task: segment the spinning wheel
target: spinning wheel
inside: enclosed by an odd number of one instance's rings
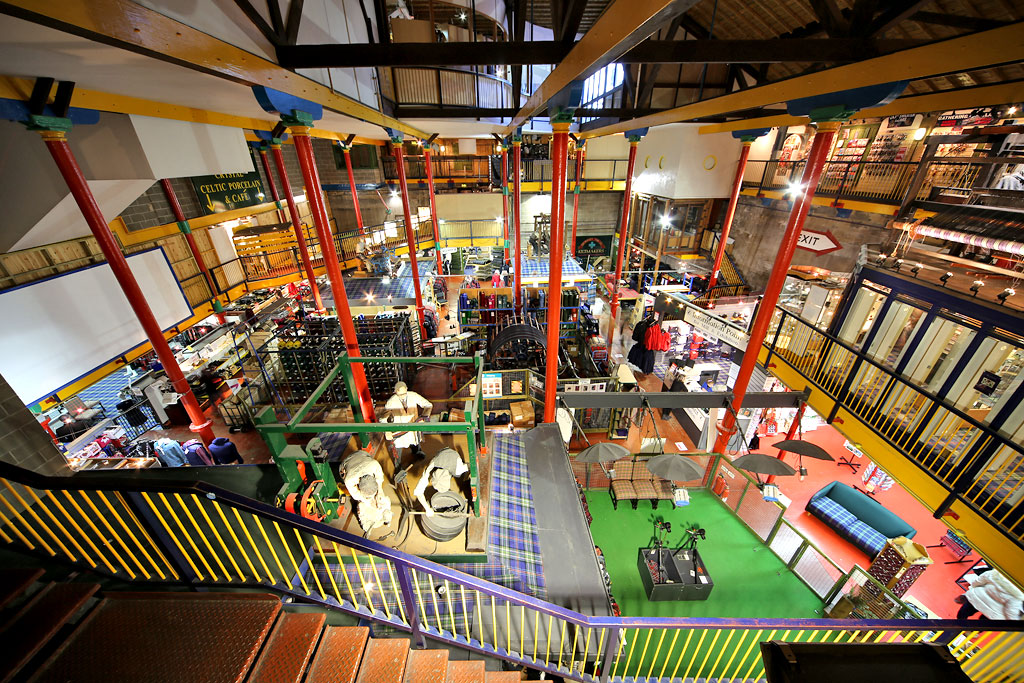
[[[500,328],[490,346],[489,359],[493,367],[497,369],[540,368],[544,366],[546,351],[546,341],[545,334],[538,324],[534,316],[530,315],[524,317],[514,316]]]

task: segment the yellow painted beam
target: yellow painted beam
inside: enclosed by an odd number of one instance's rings
[[[939,42],[760,86],[606,126],[583,133],[581,137],[588,138],[624,132],[635,128],[661,125],[785,102],[793,99],[894,81],[919,79],[940,74],[955,73],[1024,60],[1024,21],[994,29]],[[1023,87],[1017,99],[1024,99]]]
[[[425,133],[352,99],[336,93],[326,86],[283,68],[272,62],[129,0],[51,0],[42,3],[35,0],[13,0],[0,6],[2,12],[92,40],[101,42],[249,86],[261,85],[316,102],[337,113],[374,124],[394,128],[418,137],[428,137]]]
[[[864,452],[928,510],[933,513],[947,497],[946,489],[915,463],[894,449],[873,429],[847,410],[840,408],[833,427]],[[1024,550],[1008,539],[993,523],[957,500],[950,509],[959,519],[946,516],[942,520],[992,564],[1019,582],[1024,583]],[[834,401],[800,374],[784,359],[773,354],[769,371],[792,390],[801,390],[806,386],[812,387],[808,405],[820,415],[827,415],[834,406]],[[759,360],[764,363],[767,357],[767,349],[761,348]]]
[[[841,208],[893,216],[896,214],[898,207],[892,204],[848,199],[840,199]],[[764,197],[774,199],[788,199],[787,195],[780,191],[765,190],[760,192],[755,188],[745,188],[740,193],[745,196]],[[812,206],[831,206],[836,198],[816,196],[812,198]],[[934,212],[923,211],[919,209],[916,216],[920,218],[932,216]]]
[[[511,135],[546,105],[548,101],[576,80],[620,56],[624,50],[621,46],[637,36],[646,37],[659,28],[661,19],[668,19],[677,0],[613,0],[593,25],[533,93],[502,133],[503,137]],[[695,2],[687,2],[686,6],[692,6]]]
[[[1024,98],[1024,84],[1019,83],[1004,83],[952,91],[902,97],[887,105],[862,111],[857,114],[857,118],[884,117],[902,114],[911,114],[998,105],[1017,102]],[[810,118],[785,115],[779,115],[701,126],[698,131],[701,135],[752,129],[804,125],[810,122]]]

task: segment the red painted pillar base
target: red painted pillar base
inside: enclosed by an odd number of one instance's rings
[[[840,122],[820,122],[807,158],[797,197],[792,208],[780,248],[750,331],[750,338],[733,387],[733,411],[740,409],[757,361],[759,352],[766,336],[808,212],[831,145],[840,126]],[[722,421],[713,451],[722,453],[729,443],[728,434],[736,429],[734,414],[729,411]]]
[[[114,275],[144,330],[175,392],[181,395],[181,402],[191,421],[190,430],[198,435],[205,445],[209,445],[215,437],[211,425],[211,421],[206,417],[181,370],[143,293],[104,218],[83,174],[70,149],[64,131],[40,131],[46,145],[69,189],[99,245]]]
[[[553,123],[552,159],[553,163],[552,182],[551,236],[550,243],[547,323],[546,340],[544,423],[554,422],[557,408],[557,390],[561,313],[561,287],[564,238],[565,192],[567,169],[568,131],[569,123]]]
[[[290,126],[306,188],[306,191],[332,291],[333,298],[349,357],[361,357],[358,340],[329,223],[321,192],[321,185],[309,134],[309,126]],[[363,365],[358,362],[352,364],[351,368],[357,396],[349,399],[357,401],[364,420],[375,421],[376,416]]]
[[[284,163],[280,142],[276,142],[271,145],[274,162],[284,191],[303,268],[311,290],[315,305],[318,311],[325,311],[308,248],[302,229],[302,225],[292,189]],[[312,207],[312,200],[307,196],[307,200]],[[326,253],[321,245],[321,253]]]

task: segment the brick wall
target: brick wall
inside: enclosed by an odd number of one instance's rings
[[[173,222],[175,218],[160,183],[156,182],[120,214],[130,232]],[[190,179],[186,178],[175,178],[170,181],[187,220],[198,217],[203,214]]]
[[[0,379],[0,460],[42,474],[54,476],[65,476],[71,474],[63,456],[29,410],[1,376]]]

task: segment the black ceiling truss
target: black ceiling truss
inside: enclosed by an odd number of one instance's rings
[[[265,0],[270,20],[270,24],[249,0],[234,0],[236,5],[269,42],[276,47],[295,44],[302,15],[304,0],[292,0],[289,7],[287,22],[283,21],[279,0]]]

